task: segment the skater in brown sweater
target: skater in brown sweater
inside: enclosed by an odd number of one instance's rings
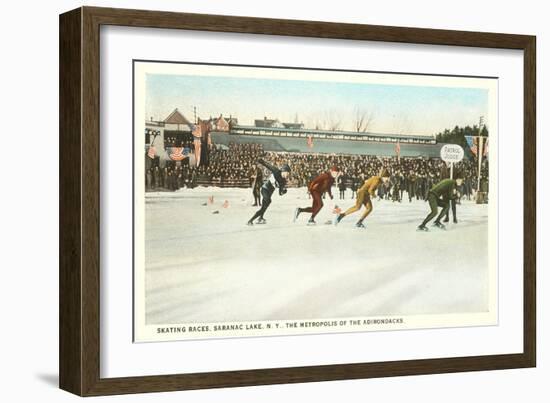
[[[336,179],[340,173],[339,169],[334,165],[330,170],[319,175],[308,185],[308,191],[310,192],[313,202],[311,207],[302,208],[298,208],[295,210],[294,223],[302,212],[311,213],[311,216],[308,222],[308,225],[315,225],[315,217],[319,212],[323,206],[322,195],[327,192],[332,201],[333,197],[331,189]]]

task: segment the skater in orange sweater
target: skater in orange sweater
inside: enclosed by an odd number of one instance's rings
[[[378,176],[373,176],[366,180],[359,190],[357,192],[356,204],[337,217],[335,221],[336,226],[344,217],[357,211],[364,205],[366,208],[358,222],[356,223],[356,227],[361,228],[365,228],[363,222],[366,217],[371,213],[373,208],[372,204],[371,197],[375,197],[375,193],[378,187],[382,183],[388,183],[390,176],[389,171],[383,167]]]

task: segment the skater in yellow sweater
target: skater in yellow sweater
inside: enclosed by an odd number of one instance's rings
[[[358,222],[356,223],[356,227],[361,228],[365,228],[363,222],[366,217],[371,213],[373,208],[371,198],[375,196],[375,193],[378,187],[382,183],[388,183],[390,176],[389,171],[383,167],[378,176],[373,176],[366,180],[362,186],[358,189],[357,194],[356,204],[337,217],[335,221],[335,226],[346,216],[358,211],[363,204],[366,208]]]

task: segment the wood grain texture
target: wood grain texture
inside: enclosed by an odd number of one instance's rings
[[[60,64],[59,79],[59,126],[60,130],[59,179],[60,183],[59,194],[59,225],[60,229],[59,242],[59,304],[59,324],[60,328],[59,355],[60,387],[73,393],[82,394],[81,383],[83,362],[81,354],[83,350],[82,339],[82,315],[81,294],[82,290],[81,251],[81,186],[81,90],[81,10],[75,10],[60,16],[59,59]]]
[[[526,42],[524,50],[524,180],[525,184],[524,201],[524,356],[531,366],[536,366],[536,41],[535,37],[530,37]]]
[[[536,363],[535,283],[536,279],[536,186],[535,115],[536,49],[534,36],[439,30],[273,19],[84,7],[60,16],[60,311],[60,387],[75,394],[86,396],[238,386],[334,380],[531,367]],[[99,228],[100,206],[99,65],[99,31],[101,25],[113,25],[309,37],[511,49],[522,49],[524,53],[524,148],[525,168],[524,251],[524,353],[518,354],[334,365],[121,378],[100,378],[100,316],[99,293],[100,288],[99,263],[100,233]]]
[[[82,371],[82,387],[85,394],[89,394],[96,384],[100,373],[100,248],[100,133],[99,125],[100,107],[99,101],[100,89],[99,48],[100,44],[99,35],[99,25],[91,18],[87,8],[82,8],[82,33],[83,37],[82,46],[82,139],[83,157],[81,162],[82,172],[82,262],[82,276],[83,280],[82,299],[82,342],[84,347],[82,352],[84,364]]]
[[[254,17],[241,17],[155,11],[86,7],[85,9],[99,22],[106,25],[123,25],[127,26],[226,32],[326,38],[428,44],[497,48],[523,49],[529,36],[479,32],[399,27],[326,22],[260,18]]]

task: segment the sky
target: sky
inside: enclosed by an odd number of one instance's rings
[[[193,120],[193,107],[197,108],[197,116],[204,119],[221,115],[237,117],[240,125],[253,125],[254,119],[275,118],[283,122],[303,122],[306,128],[321,128],[328,129],[337,125],[339,130],[355,131],[357,116],[365,116],[370,123],[366,131],[380,133],[423,135],[433,135],[447,128],[477,124],[480,116],[487,116],[489,92],[485,89],[397,85],[320,81],[290,80],[256,78],[146,74],[146,119],[163,120],[177,107],[189,120]]]

